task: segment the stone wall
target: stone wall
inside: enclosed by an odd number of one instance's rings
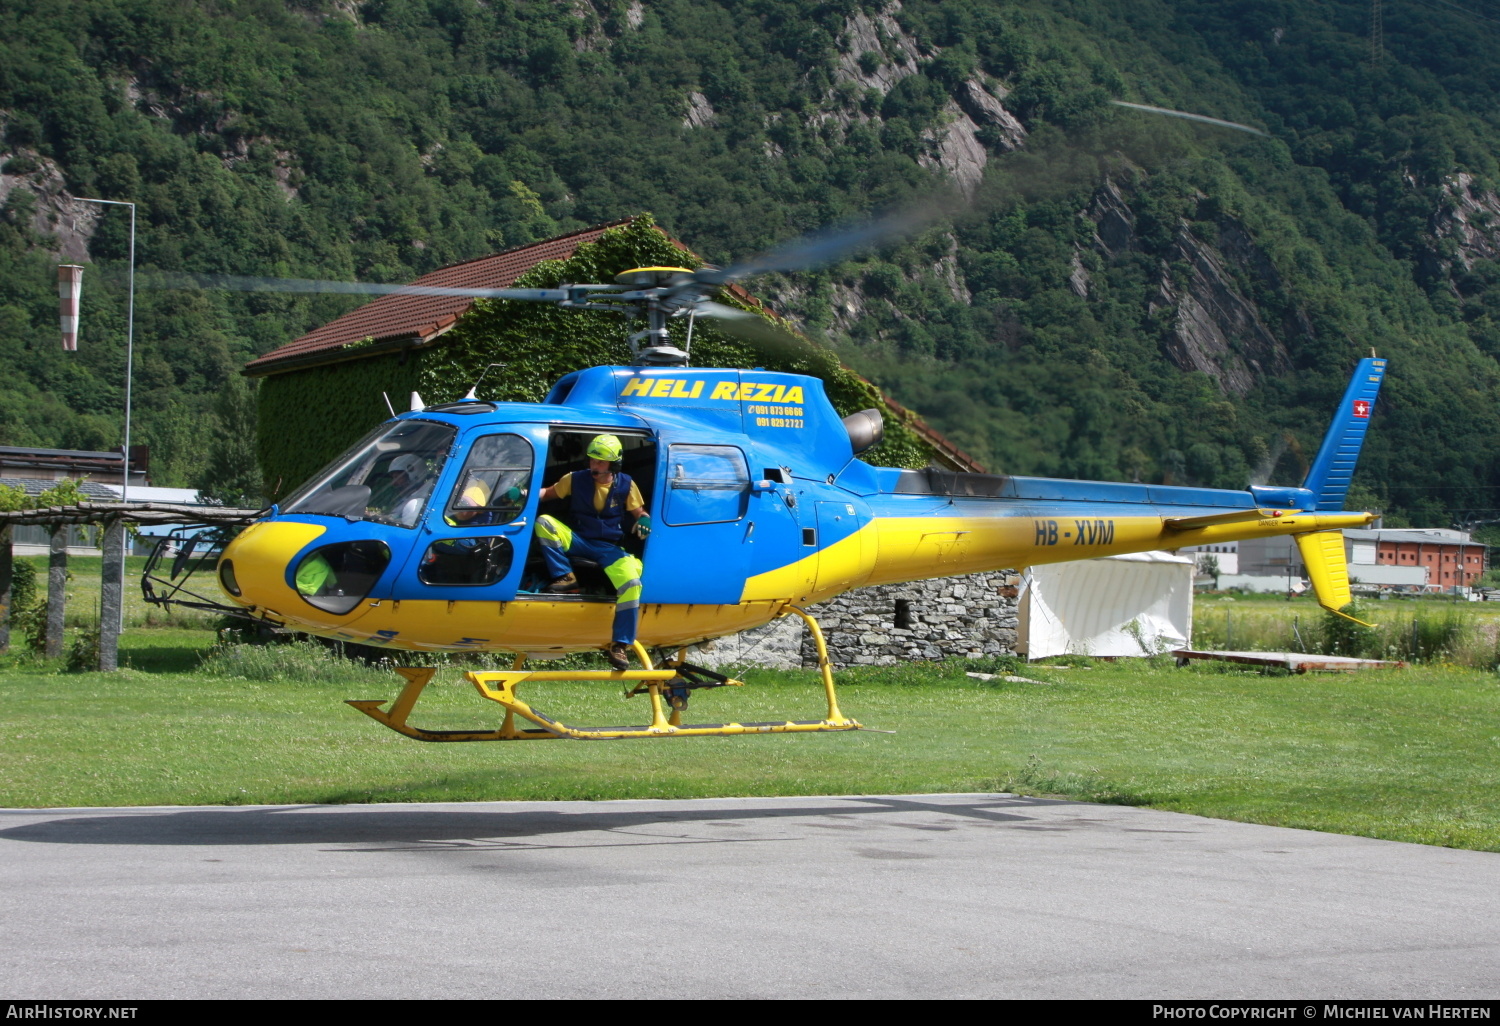
[[[979,657],[1014,652],[1017,630],[1017,598],[1021,577],[1007,570],[981,574],[859,589],[808,609],[820,622],[835,666],[890,665],[920,659],[936,660],[951,656]],[[781,668],[817,666],[815,646],[799,617],[790,616],[756,629],[703,644],[690,659],[703,665],[736,669],[749,665]]]

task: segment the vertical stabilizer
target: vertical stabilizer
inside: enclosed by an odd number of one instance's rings
[[[1386,360],[1372,357],[1361,360],[1357,367],[1303,485],[1316,496],[1315,509],[1321,511],[1342,510],[1386,368]]]

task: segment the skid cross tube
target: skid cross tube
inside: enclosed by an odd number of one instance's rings
[[[643,669],[622,671],[606,670],[538,671],[524,670],[525,656],[517,656],[510,670],[471,671],[464,674],[481,696],[505,708],[505,719],[498,730],[427,730],[407,723],[418,699],[437,671],[430,667],[400,667],[395,670],[407,683],[388,709],[382,710],[387,700],[348,700],[347,704],[405,736],[429,742],[499,741],[564,739],[581,740],[609,740],[844,731],[861,729],[860,723],[844,716],[838,708],[828,652],[816,620],[800,608],[788,606],[786,611],[800,616],[812,631],[828,703],[828,717],[817,721],[776,721],[711,724],[681,724],[681,703],[672,702],[670,719],[662,695],[673,691],[674,682],[688,683],[670,663],[657,668],[638,641],[633,647]],[[521,684],[550,681],[611,681],[624,684],[626,697],[645,691],[650,701],[651,722],[645,726],[571,727],[533,708],[516,693]],[[536,726],[523,728],[517,726],[517,717]],[[693,681],[692,687],[711,686]],[[740,684],[725,678],[724,684]]]

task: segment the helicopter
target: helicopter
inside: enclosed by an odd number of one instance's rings
[[[330,639],[408,653],[470,652],[512,658],[511,668],[466,673],[480,694],[506,711],[498,730],[426,730],[407,721],[435,668],[398,667],[406,683],[395,700],[350,700],[352,707],[410,738],[426,741],[660,738],[866,729],[839,709],[827,647],[809,606],[858,587],[1287,534],[1295,538],[1320,605],[1337,613],[1351,600],[1341,529],[1367,525],[1376,515],[1342,508],[1387,363],[1374,356],[1359,361],[1317,456],[1300,487],[1253,485],[1241,490],[875,467],[858,458],[884,436],[877,409],[840,417],[815,376],[775,371],[691,365],[692,320],[714,317],[745,337],[768,339],[785,332],[760,316],[713,301],[722,286],[765,269],[806,266],[864,238],[812,243],[734,268],[641,267],[623,270],[613,282],[534,289],[462,290],[467,294],[645,317],[646,327],[630,336],[631,364],[582,368],[565,375],[536,403],[480,400],[477,385],[458,401],[426,405],[419,396],[224,546],[215,566],[218,583],[232,602],[251,617]],[[656,526],[633,550],[644,562],[635,669],[535,671],[525,664],[598,648],[609,627],[615,597],[595,568],[579,565],[580,594],[552,594],[535,534],[538,516],[565,512],[542,498],[547,485],[587,465],[586,449],[598,434],[615,435],[622,448],[619,464],[639,486]],[[684,725],[681,718],[693,691],[742,683],[686,661],[690,645],[760,626],[785,615],[802,618],[814,641],[828,708],[822,720]],[[563,679],[613,681],[650,699],[649,725],[593,728],[564,724],[519,697],[519,686]],[[684,347],[674,344],[666,323],[684,315],[690,321]],[[393,487],[399,469],[415,470],[420,489]]]

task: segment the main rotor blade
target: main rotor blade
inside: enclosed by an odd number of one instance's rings
[[[171,288],[196,288],[235,291],[325,294],[404,295],[492,298],[545,302],[560,302],[570,298],[570,293],[563,289],[483,289],[302,279],[168,273],[154,276],[149,282],[142,282],[148,287]]]
[[[758,314],[733,308],[713,301],[704,300],[696,304],[694,308],[697,316],[711,318],[718,322],[716,326],[726,333],[756,344],[783,350],[807,351],[809,347],[807,342]]]
[[[1170,116],[1237,130],[1264,137],[1269,137],[1268,132],[1243,124],[1198,114],[1117,100],[1110,100],[1111,104],[1131,109]]]
[[[942,216],[948,204],[943,196],[936,196],[925,202],[893,213],[865,225],[809,235],[745,262],[720,270],[707,269],[696,272],[693,281],[685,284],[687,288],[701,284],[721,285],[764,272],[806,270],[838,261],[881,242],[909,234]]]

